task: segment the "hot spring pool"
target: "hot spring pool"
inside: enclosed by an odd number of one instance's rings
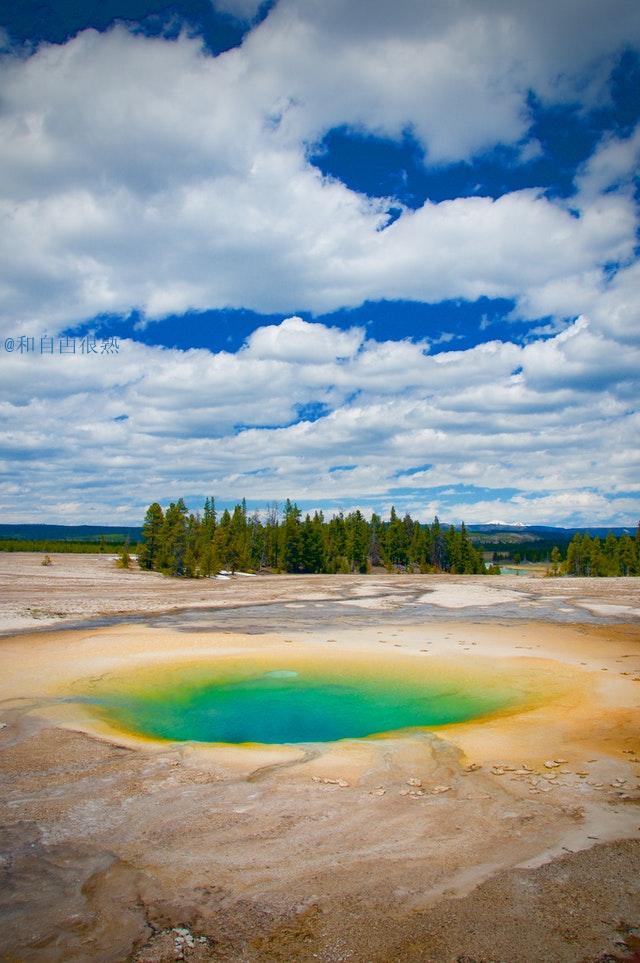
[[[82,701],[93,715],[116,730],[156,740],[243,744],[250,743],[275,744],[326,742],[349,738],[360,738],[412,727],[431,728],[474,719],[524,707],[531,699],[531,688],[509,677],[483,672],[459,671],[414,659],[409,669],[386,666],[374,668],[363,662],[329,665],[296,659],[273,665],[229,659],[206,663],[153,667],[101,680],[73,701]]]

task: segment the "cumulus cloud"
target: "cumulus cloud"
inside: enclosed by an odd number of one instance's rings
[[[640,44],[640,14],[634,4],[619,0],[605,10],[597,0],[575,0],[555,5],[497,0],[481,4],[468,0],[454,4],[441,0],[426,5],[407,0],[394,3],[392,14],[386,0],[311,0],[280,0],[261,30],[247,41],[249,50],[285,67],[291,79],[289,94],[295,106],[285,117],[287,125],[309,137],[342,122],[393,136],[410,124],[436,162],[466,158],[496,143],[515,143],[527,134],[526,96],[530,90],[546,101],[573,100],[596,102],[603,96],[613,60],[624,47]]]
[[[640,7],[617,0],[615,15],[595,0],[577,6],[502,2],[421,5],[402,0],[389,18],[388,4],[281,1],[238,49],[207,56],[197,40],[184,36],[173,42],[131,34],[121,26],[101,35],[89,29],[62,46],[43,46],[29,59],[5,56],[0,65],[3,95],[0,129],[2,317],[5,323],[37,316],[47,324],[61,324],[103,312],[122,313],[137,308],[151,319],[195,309],[233,306],[286,314],[297,308],[323,312],[373,299],[514,298],[520,317],[585,313],[607,284],[603,265],[627,261],[633,254],[638,215],[629,190],[609,188],[632,168],[638,137],[604,143],[580,177],[580,192],[570,205],[524,190],[498,198],[460,198],[406,212],[385,229],[392,200],[366,198],[321,175],[308,163],[307,148],[336,124],[397,136],[409,126],[434,161],[459,160],[498,143],[522,142],[528,131],[527,94],[532,90],[551,103],[580,96],[583,103],[604,101],[610,66],[623,43],[640,43]]]
[[[569,0],[557,5],[501,0],[393,4],[375,0],[280,0],[240,47],[213,58],[185,34],[173,42],[131,34],[121,26],[103,34],[88,30],[61,46],[43,46],[28,58],[5,53],[0,61],[3,98],[0,113],[0,329],[4,335],[50,332],[95,315],[140,310],[147,321],[191,309],[242,307],[285,316],[284,322],[256,329],[238,352],[178,351],[126,342],[119,357],[45,357],[0,353],[4,461],[0,465],[0,506],[5,516],[24,517],[23,504],[39,505],[43,516],[90,520],[87,506],[136,521],[150,500],[193,492],[232,497],[259,491],[265,498],[372,499],[382,506],[404,497],[432,512],[440,486],[514,488],[527,493],[499,503],[444,502],[473,519],[525,512],[554,521],[608,512],[606,520],[631,517],[636,463],[639,278],[635,249],[638,221],[631,181],[637,166],[639,133],[605,138],[581,170],[571,199],[551,199],[538,189],[430,203],[390,221],[393,198],[368,198],[319,173],[309,162],[310,151],[329,129],[340,125],[396,138],[409,128],[424,147],[428,164],[464,160],[499,144],[514,146],[525,159],[541,149],[530,137],[529,94],[546,104],[606,105],[611,67],[625,45],[640,46],[640,6],[623,0]],[[544,338],[525,345],[498,341],[432,355],[426,342],[371,340],[359,327],[348,331],[303,321],[293,311],[327,311],[376,299],[439,300],[482,296],[514,299],[514,316],[535,321],[550,316]],[[251,21],[258,12],[257,0],[215,0],[216,8]]]
[[[250,22],[254,20],[263,5],[264,0],[211,0],[215,9],[221,12],[229,14],[241,22]]]
[[[363,329],[354,328],[347,331],[307,322],[298,317],[291,317],[276,325],[264,326],[255,330],[248,339],[245,353],[256,358],[320,364],[333,361],[340,357],[351,357],[356,353],[364,338]]]
[[[0,355],[3,463],[0,467],[0,509],[5,517],[25,517],[20,504],[37,505],[42,515],[90,520],[89,507],[104,514],[130,498],[127,518],[136,522],[149,501],[211,491],[222,498],[257,497],[271,499],[291,495],[326,507],[366,502],[379,508],[394,500],[423,516],[435,506],[448,519],[454,511],[474,520],[523,514],[532,506],[530,520],[574,520],[631,521],[639,503],[630,494],[637,478],[638,415],[634,411],[640,353],[631,349],[622,354],[582,320],[554,338],[528,345],[496,342],[431,356],[424,344],[366,339],[360,329],[345,331],[292,318],[256,331],[236,353],[169,349],[124,342],[119,356]],[[496,505],[485,495],[477,503],[433,496],[443,486],[517,489],[522,493]],[[312,422],[298,414],[311,404],[325,412]],[[58,511],[61,489],[75,510]],[[586,501],[567,496],[587,486],[591,493]],[[295,340],[303,330],[309,341]],[[606,494],[618,492],[611,504]]]
[[[577,185],[583,197],[595,197],[610,189],[625,187],[632,190],[633,181],[637,176],[640,165],[640,125],[628,137],[606,136],[581,170],[577,179]]]

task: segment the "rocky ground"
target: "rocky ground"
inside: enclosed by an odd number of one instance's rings
[[[279,577],[190,584],[116,569],[100,557],[57,557],[48,569],[26,556],[15,556],[0,575],[5,630],[21,618],[23,631],[0,639],[0,960],[69,963],[194,961],[408,963],[601,963],[639,958],[640,798],[640,636],[637,580],[408,577]],[[107,730],[76,706],[60,701],[60,693],[80,679],[158,659],[266,651],[313,651],[338,662],[345,652],[363,658],[476,660],[551,674],[562,683],[562,696],[526,712],[463,725],[325,745],[229,749],[187,744],[152,743]],[[118,614],[142,614],[140,621],[53,632],[48,623]]]
[[[381,613],[407,613],[407,603],[427,604],[429,617],[448,617],[452,611],[464,609],[463,615],[484,618],[538,618],[566,621],[640,621],[640,579],[562,579],[509,576],[412,576],[381,574],[369,576],[277,576],[237,577],[223,581],[212,579],[172,579],[156,573],[118,569],[114,556],[51,554],[52,565],[43,567],[41,553],[1,553],[0,558],[0,634],[86,622],[92,619],[122,619],[128,616],[148,616],[187,610],[204,615],[212,611],[242,608],[242,622],[246,622],[247,607],[288,605],[287,621],[294,619],[294,605],[341,602],[343,617],[354,612],[345,612],[345,605]]]

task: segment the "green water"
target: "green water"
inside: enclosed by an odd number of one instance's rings
[[[425,674],[418,680],[399,676],[352,672],[322,671],[284,665],[268,671],[246,669],[223,673],[212,667],[175,669],[156,680],[138,685],[134,683],[82,697],[102,719],[117,728],[157,739],[176,741],[281,744],[334,741],[345,738],[356,738],[411,727],[432,727],[465,721],[520,704],[524,694],[503,681],[498,687],[481,680],[441,678]]]

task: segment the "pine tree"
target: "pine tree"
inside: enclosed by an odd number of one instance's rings
[[[279,521],[279,507],[277,502],[267,504],[264,538],[264,543],[262,567],[269,567],[278,571],[280,564],[280,544]]]
[[[437,571],[443,571],[448,570],[449,562],[447,551],[447,543],[442,531],[438,516],[435,516],[431,528],[432,555],[431,562]]]
[[[301,552],[300,571],[308,573],[316,574],[325,571],[324,544],[322,526],[318,513],[316,512],[313,519],[307,514],[301,528]]]
[[[567,552],[566,569],[569,575],[578,576],[582,574],[582,539],[579,533],[576,533],[570,543]]]
[[[131,556],[129,551],[130,545],[129,537],[127,535],[117,563],[119,568],[127,569],[127,570],[131,568]]]
[[[162,507],[155,501],[150,506],[146,513],[142,531],[144,542],[138,553],[139,567],[148,571],[156,568],[164,517]]]
[[[379,538],[379,534],[381,526],[381,519],[377,514],[373,513],[371,519],[369,530],[369,558],[372,566],[376,566],[380,565],[381,559],[381,548]]]
[[[374,513],[368,523],[358,508],[345,517],[341,511],[327,522],[319,511],[301,521],[301,513],[296,504],[287,499],[280,522],[277,502],[267,506],[264,525],[256,511],[249,519],[245,500],[235,506],[232,515],[226,508],[218,522],[214,499],[206,498],[202,516],[198,513],[189,515],[183,499],[169,505],[165,513],[157,502],[147,510],[143,527],[143,542],[138,550],[140,567],[174,575],[207,576],[223,568],[257,570],[266,567],[290,572],[331,573],[366,572],[382,562],[390,568],[403,566],[410,571],[450,571],[456,574],[481,574],[487,572],[482,553],[474,544],[463,522],[457,531],[453,525],[444,532],[436,515],[431,527],[414,521],[407,512],[401,520],[393,507],[387,523]],[[619,539],[610,531],[604,540],[577,531],[568,547],[566,561],[561,564],[561,551],[554,545],[550,553],[551,574],[562,572],[576,576],[640,576],[640,538],[637,532],[635,539],[625,532]],[[548,557],[546,548],[527,551],[528,559]],[[499,561],[499,551],[493,551],[494,563]]]
[[[230,522],[226,564],[232,572],[245,569],[249,563],[249,542],[246,513],[246,506],[244,502],[240,505],[236,505]]]
[[[618,552],[620,575],[627,576],[637,574],[636,566],[637,562],[634,542],[628,534],[624,533],[620,538]]]
[[[187,544],[187,509],[184,501],[181,497],[176,503],[171,503],[166,511],[160,535],[160,542],[157,556],[159,569],[175,576],[185,575],[185,556]]]
[[[386,561],[392,566],[406,566],[408,559],[408,550],[410,541],[409,534],[410,527],[406,522],[406,515],[404,521],[399,519],[393,506],[391,507],[390,518],[386,532],[385,548],[386,550]]]
[[[452,524],[447,531],[445,537],[447,549],[448,561],[447,569],[454,574],[462,574],[464,570],[463,565],[460,542],[456,534],[454,526]]]
[[[282,554],[284,570],[290,573],[300,572],[302,564],[302,542],[300,518],[301,514],[296,504],[287,499],[284,509],[284,520],[282,530]]]
[[[201,525],[201,521],[198,516],[191,514],[188,519],[186,535],[184,559],[184,569],[183,574],[187,577],[192,578],[201,575],[199,544],[199,532]]]

